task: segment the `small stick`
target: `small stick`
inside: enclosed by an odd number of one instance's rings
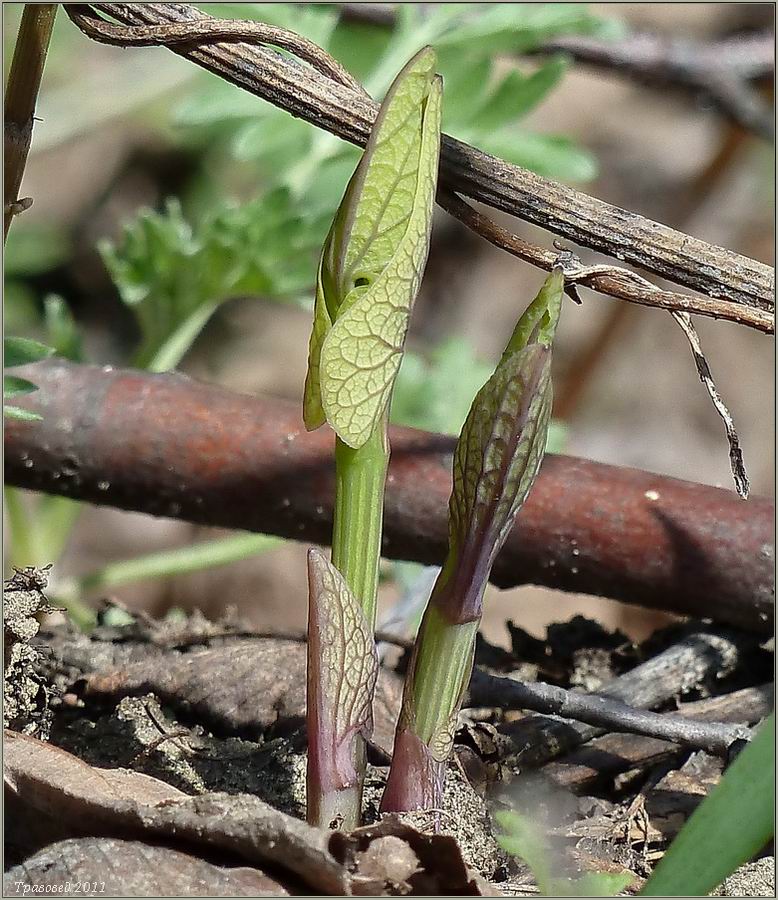
[[[666,741],[634,734],[610,733],[594,739],[590,744],[546,765],[542,772],[558,784],[577,793],[588,792],[604,778],[613,777],[622,772],[643,769],[675,760],[682,751],[678,745]],[[735,691],[729,694],[681,704],[674,716],[692,717],[699,721],[735,722],[753,726],[773,710],[774,690],[772,683]]]
[[[751,740],[751,730],[741,725],[692,721],[679,716],[648,712],[598,694],[582,694],[544,683],[522,683],[509,678],[491,675],[481,671],[474,671],[469,690],[469,703],[476,707],[496,707],[504,709],[527,709],[613,731],[637,734],[661,739],[703,750],[714,755],[726,757],[732,744],[739,740]]]
[[[754,650],[754,639],[746,636],[717,630],[699,630],[621,676],[604,685],[599,694],[633,707],[649,709],[695,688],[712,676],[721,677],[735,670],[743,656]],[[530,715],[507,728],[518,753],[518,760],[522,765],[539,766],[604,733],[604,728],[580,722],[564,721],[550,716]]]
[[[672,312],[673,317],[684,333],[691,347],[698,374],[709,395],[718,414],[724,422],[729,448],[730,466],[738,494],[744,500],[748,498],[750,485],[745,468],[739,437],[732,416],[717,390],[711,371],[702,349],[700,339],[688,313],[682,312]]]
[[[765,333],[774,333],[774,318],[772,313],[761,309],[739,306],[735,307],[728,301],[662,290],[641,276],[622,267],[611,265],[599,265],[584,267],[576,257],[570,254],[560,260],[559,246],[555,241],[556,251],[535,246],[476,210],[455,193],[440,186],[437,197],[438,204],[467,227],[493,245],[548,272],[562,261],[568,289],[580,284],[600,293],[633,303],[672,311],[689,311],[718,319],[746,324]]]

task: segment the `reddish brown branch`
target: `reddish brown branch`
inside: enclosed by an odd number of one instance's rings
[[[109,505],[207,524],[265,532],[323,544],[331,536],[333,487],[332,434],[326,429],[306,434],[297,404],[238,394],[175,375],[154,375],[49,361],[26,368],[24,374],[41,387],[24,401],[43,414],[42,422],[6,422],[5,443],[7,483]],[[773,502],[756,497],[744,503],[733,492],[569,457],[550,456],[493,571],[493,581],[501,587],[531,583],[614,598],[630,603],[713,619],[763,633],[771,632],[773,617]],[[446,510],[451,484],[452,438],[397,427],[390,433],[393,451],[388,483],[384,552],[387,557],[441,563],[447,542]]]

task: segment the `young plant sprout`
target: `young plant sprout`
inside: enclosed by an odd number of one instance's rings
[[[382,802],[382,811],[441,808],[446,764],[451,751],[456,721],[472,669],[476,634],[482,613],[483,597],[492,566],[535,480],[545,449],[552,405],[551,346],[560,313],[565,278],[557,268],[548,277],[538,295],[520,318],[494,373],[476,396],[456,446],[453,469],[453,489],[449,505],[449,546],[447,558],[434,587],[417,636],[406,677],[389,778]]]
[[[393,386],[401,361],[411,308],[419,287],[428,252],[439,156],[442,80],[435,73],[435,51],[425,47],[402,69],[387,93],[361,159],[349,183],[324,246],[319,268],[304,401],[304,422],[309,431],[327,422],[336,433],[336,490],[331,563],[315,549],[309,555],[308,712],[308,820],[324,827],[335,821],[347,829],[358,825],[364,772],[364,738],[370,735],[372,695],[377,669],[373,635],[375,618],[385,482],[389,456],[387,420]]]

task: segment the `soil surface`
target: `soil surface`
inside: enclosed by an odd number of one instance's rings
[[[635,894],[700,800],[718,780],[729,759],[654,737],[614,733],[526,710],[470,705],[463,709],[442,810],[381,819],[378,813],[401,696],[404,655],[380,673],[365,792],[364,827],[351,835],[318,832],[305,826],[305,644],[302,636],[260,636],[236,621],[212,622],[199,615],[159,622],[107,604],[94,631],[86,636],[65,623],[54,625],[44,596],[45,574],[28,569],[6,584],[5,726],[24,736],[5,743],[10,815],[15,825],[6,836],[6,896],[14,895],[16,883],[53,884],[75,866],[91,892],[132,896],[169,895],[251,896],[320,893],[532,895],[538,892],[530,869],[499,847],[493,813],[500,809],[521,810],[536,823],[562,873],[607,872],[632,876],[627,892]],[[640,646],[581,617],[550,627],[543,641],[509,624],[511,651],[478,640],[477,666],[482,678],[508,677],[633,699],[634,705],[753,726],[771,709],[772,653],[752,637],[694,622],[661,632]],[[771,858],[763,858],[737,872],[718,890],[721,896],[774,895]]]

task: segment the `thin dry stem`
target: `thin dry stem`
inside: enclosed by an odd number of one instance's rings
[[[774,330],[774,273],[770,267],[610,205],[498,159],[444,135],[441,159],[441,182],[447,191],[460,193],[534,223],[579,244],[614,256],[710,296],[704,298],[662,291],[624,269],[614,266],[578,274],[578,280],[605,294],[645,305],[727,319],[771,334]],[[180,26],[171,50],[250,92],[346,140],[364,147],[378,108],[363,92],[304,67],[266,48],[219,40],[211,33],[203,44],[203,28],[213,19],[188,4],[103,4],[91,5],[122,23],[112,28],[110,41],[131,44],[154,43],[154,28],[164,24]],[[536,265],[544,254],[556,255],[525,244],[521,254],[515,236],[505,232],[511,239],[498,244]],[[469,217],[467,224],[495,242],[500,228],[486,219]]]
[[[32,198],[19,198],[19,192],[31,142],[35,109],[56,12],[57,4],[27,4],[24,9],[8,79],[5,97],[4,164],[4,241],[7,236],[12,218],[32,205]]]

